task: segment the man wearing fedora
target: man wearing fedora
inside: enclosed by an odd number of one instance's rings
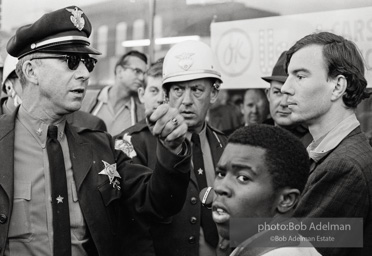
[[[70,6],[44,15],[33,24],[20,27],[6,45],[8,53],[19,60],[16,68],[23,90],[22,104],[10,115],[1,115],[0,123],[0,255],[52,255],[56,256],[87,255],[118,255],[118,228],[119,209],[124,204],[129,206],[132,211],[153,220],[162,220],[177,213],[183,206],[190,175],[191,163],[191,146],[185,138],[187,126],[183,118],[176,109],[164,104],[152,113],[148,113],[148,121],[153,124],[152,132],[158,139],[156,151],[158,161],[153,171],[144,166],[131,164],[128,157],[121,151],[116,151],[111,136],[103,132],[71,126],[66,120],[66,115],[80,109],[90,75],[97,61],[89,55],[101,54],[91,46],[88,39],[92,29],[89,19],[81,9],[75,6]]]
[[[281,92],[281,89],[286,80],[288,76],[285,70],[286,51],[281,53],[281,54],[278,60],[273,69],[271,76],[262,77],[262,79],[270,84],[270,88],[266,89],[266,95],[269,102],[269,106],[270,114],[271,118],[264,121],[265,124],[270,124],[284,128],[288,130],[298,137],[302,142],[305,147],[311,143],[312,138],[306,127],[301,124],[295,123],[290,119],[291,112],[288,108],[288,105],[282,101],[283,96]]]

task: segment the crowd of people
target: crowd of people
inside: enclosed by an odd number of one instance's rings
[[[87,15],[79,7],[71,6],[45,14],[32,24],[20,27],[9,40],[2,81],[0,119],[0,256],[19,255],[133,255],[149,256],[278,255],[372,255],[372,148],[361,129],[355,111],[359,103],[370,95],[366,91],[365,67],[359,51],[354,42],[329,32],[319,32],[302,37],[289,49],[281,54],[270,75],[261,78],[269,84],[267,89],[246,89],[239,104],[230,102],[226,91],[219,89],[224,80],[217,67],[212,49],[201,41],[186,41],[173,45],[163,58],[149,64],[145,53],[133,50],[120,57],[115,66],[115,83],[98,90],[88,89],[89,77],[97,61],[93,56],[101,54],[89,44],[92,26]],[[270,218],[274,222],[285,223],[295,218],[359,218],[362,222],[360,246],[343,247],[330,245],[325,247],[306,241],[272,243],[273,233],[249,230],[242,241],[238,243],[232,239],[232,221],[237,218],[253,219]],[[209,195],[213,198],[208,206],[204,201]]]

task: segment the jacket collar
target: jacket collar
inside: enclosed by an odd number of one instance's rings
[[[14,177],[14,137],[15,119],[17,115],[19,107],[10,115],[2,115],[0,118],[0,161],[2,165],[2,169],[0,181],[0,187],[2,187],[7,194],[8,198],[12,198],[13,193],[14,189],[13,181]],[[10,201],[12,205],[12,200],[10,200]]]
[[[66,123],[66,127],[65,130],[68,142],[71,160],[73,168],[75,171],[73,172],[76,186],[78,192],[80,188],[92,165],[92,145],[82,139],[82,137],[78,135],[78,129]]]
[[[331,153],[337,148],[339,144],[336,147],[331,150],[327,151],[323,156],[322,154],[322,158],[317,161],[314,161],[311,157],[310,160],[310,174],[314,171],[319,164]],[[353,130],[344,138],[343,139],[340,143],[344,140],[348,138],[359,134],[362,133],[360,126],[358,126]]]

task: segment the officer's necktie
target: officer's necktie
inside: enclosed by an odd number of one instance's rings
[[[196,176],[199,188],[199,191],[206,187],[207,187],[207,182],[206,175],[204,167],[203,154],[201,148],[199,135],[194,133],[193,132],[191,140],[193,144],[193,163],[195,175]],[[215,247],[217,246],[218,242],[218,235],[216,226],[212,218],[212,214],[211,210],[203,206],[201,208],[201,226],[202,226],[206,242]]]
[[[57,138],[58,132],[58,127],[51,125],[48,128],[47,144],[46,145],[48,155],[51,181],[53,221],[53,256],[71,256],[71,245],[70,222],[68,199],[67,184],[66,173],[63,154],[61,146]]]

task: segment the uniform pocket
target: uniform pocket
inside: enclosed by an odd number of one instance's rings
[[[30,242],[33,236],[30,218],[30,212],[31,202],[30,204],[31,196],[31,183],[22,181],[14,181],[14,197],[12,215],[10,220],[9,239],[16,239],[23,242]]]
[[[79,203],[78,195],[77,192],[75,182],[71,182],[71,186],[70,184],[71,189],[72,201],[70,204],[70,222],[73,235],[80,241],[86,239],[87,237],[86,227],[82,212]]]
[[[105,183],[99,186],[98,188],[100,192],[102,198],[105,205],[106,207],[114,201],[121,198],[121,190],[120,190],[116,188],[111,184],[109,182],[105,182]]]
[[[110,224],[113,234],[116,234],[118,226],[118,216],[120,211],[118,201],[121,197],[121,190],[118,189],[113,187],[113,185],[108,182],[105,182],[105,183],[99,186],[98,189],[101,195],[106,210],[107,218]]]

